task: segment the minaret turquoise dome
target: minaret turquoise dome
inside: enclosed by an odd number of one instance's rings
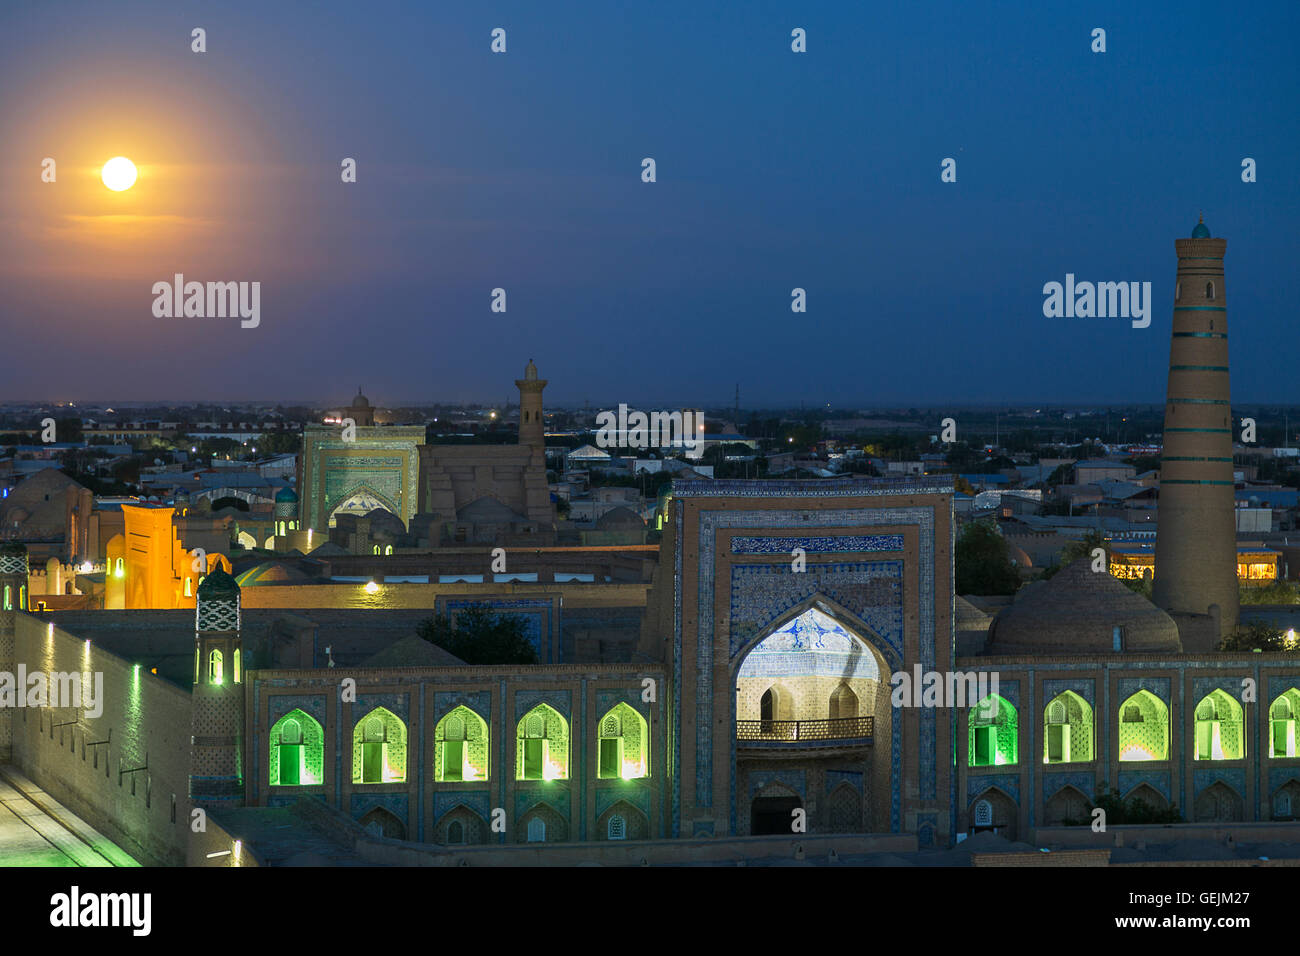
[[[1204,223],[1202,216],[1190,237],[1196,239],[1203,238],[1210,238],[1211,236],[1210,232]]]

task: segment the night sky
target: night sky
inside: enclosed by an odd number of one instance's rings
[[[0,299],[0,400],[344,400],[361,384],[374,402],[505,400],[530,356],[550,383],[549,403],[729,404],[738,381],[743,405],[1160,402],[1164,393],[1177,238],[1190,235],[1201,209],[1213,235],[1225,238],[1234,400],[1298,402],[1296,284],[1300,229],[1300,3],[702,3],[94,3],[5,3],[0,9]],[[1153,323],[1140,331],[1122,319],[1045,319],[1042,286],[1070,272],[1080,280],[1153,282]],[[179,272],[198,281],[261,281],[261,326],[248,330],[232,318],[155,318],[151,286]],[[135,187],[113,194],[99,182],[99,166],[120,153],[141,167]],[[789,311],[794,286],[808,290],[808,313]],[[342,158],[358,160],[358,183],[340,182]],[[492,28],[507,29],[507,54],[489,51]],[[207,53],[191,53],[191,28],[207,29]],[[507,289],[508,312],[490,312],[490,291]],[[790,52],[792,28],[806,29],[808,53]],[[641,183],[642,157],[657,160],[657,183]],[[939,181],[943,158],[957,159],[957,183]],[[1256,159],[1258,183],[1241,182],[1242,158]],[[57,160],[57,183],[40,181],[42,158]],[[1093,27],[1106,29],[1106,53],[1091,52]]]

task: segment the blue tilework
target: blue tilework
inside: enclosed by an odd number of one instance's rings
[[[889,551],[901,551],[905,545],[903,535],[886,535],[802,536],[796,537],[736,536],[731,539],[731,552],[738,555],[773,554],[791,555],[796,548],[802,549],[806,554]]]

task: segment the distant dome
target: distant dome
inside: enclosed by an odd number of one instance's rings
[[[1211,236],[1210,232],[1205,225],[1202,216],[1197,226],[1194,228],[1191,238],[1210,238]]]
[[[295,491],[290,486],[285,486],[276,493],[274,499],[276,502],[291,503],[297,503],[299,499]]]
[[[1091,571],[1092,559],[1084,556],[1037,586],[1024,589],[1014,604],[998,613],[990,630],[990,654],[1005,656],[1113,653],[1113,627],[1122,627],[1126,653],[1181,652],[1178,630],[1173,618],[1106,572]]]
[[[295,584],[310,583],[310,577],[298,568],[289,563],[270,561],[260,563],[242,572],[236,580],[240,587],[259,586],[278,584]]]
[[[356,408],[368,408],[372,406],[367,397],[362,394],[359,387],[357,394],[352,401],[351,407]]]

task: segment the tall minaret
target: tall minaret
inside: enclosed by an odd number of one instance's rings
[[[26,611],[26,591],[28,579],[28,558],[25,546],[19,542],[7,542],[0,546],[0,673],[16,674],[16,653],[15,639],[16,615],[18,611]],[[8,763],[12,758],[12,723],[14,711],[13,706],[0,706],[0,763]],[[26,688],[16,687],[15,692],[21,694],[26,692]]]
[[[524,378],[515,381],[520,393],[519,445],[530,445],[539,452],[544,461],[545,446],[542,392],[548,381],[539,379],[537,369],[531,358],[525,370]]]
[[[1237,626],[1239,608],[1225,284],[1223,262],[1227,240],[1212,238],[1202,219],[1188,239],[1175,240],[1178,261],[1159,495],[1153,603],[1171,613],[1214,613],[1217,608],[1222,636]]]
[[[207,808],[237,807],[242,805],[244,796],[243,761],[244,696],[241,627],[240,590],[233,577],[218,566],[198,586],[196,606],[195,672],[192,696],[192,741],[189,785],[191,804]]]

